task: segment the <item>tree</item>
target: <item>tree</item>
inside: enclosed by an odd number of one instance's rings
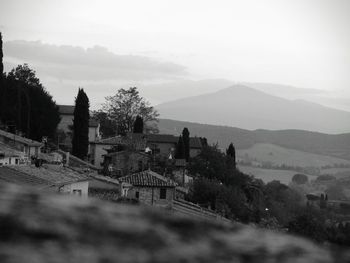
[[[185,157],[185,149],[184,142],[182,136],[180,136],[178,141],[176,151],[175,158],[178,159],[184,159]]]
[[[292,179],[292,182],[299,185],[302,184],[304,184],[308,182],[308,177],[306,175],[302,174],[295,174]]]
[[[47,136],[52,139],[54,138],[55,132],[60,119],[58,108],[51,95],[47,92],[38,79],[34,70],[30,69],[28,64],[18,66],[9,73],[4,81],[4,89],[2,92],[2,109],[0,118],[2,122],[6,124],[11,123],[11,125],[15,126],[15,129],[24,133],[26,137],[35,140],[41,140],[43,136]]]
[[[133,129],[133,133],[141,133],[142,135],[143,131],[144,125],[142,117],[138,115],[136,118],[135,122],[134,123]]]
[[[2,39],[2,34],[0,31],[0,80],[2,79],[3,75],[4,68],[3,65],[3,52],[2,48],[3,44]]]
[[[143,119],[145,125],[144,129],[148,132],[156,132],[158,128],[151,125],[158,121],[157,118],[159,115],[155,109],[143,98],[140,96],[138,91],[136,87],[132,87],[128,89],[119,89],[116,95],[112,96],[106,97],[106,102],[103,106],[103,110],[107,115],[109,119],[116,123],[117,129],[116,133],[124,135],[129,132],[132,132],[134,123],[138,115]]]
[[[88,153],[88,148],[89,140],[88,136],[89,128],[89,100],[84,90],[79,88],[78,94],[75,101],[74,117],[73,122],[73,129],[72,150],[72,154],[78,157],[78,158],[85,159]]]
[[[92,118],[98,120],[100,124],[100,131],[102,138],[106,138],[111,137],[116,135],[117,127],[117,125],[115,121],[111,120],[108,116],[106,112],[100,110],[98,111],[93,111],[92,114]]]
[[[182,136],[184,145],[184,157],[188,163],[190,156],[190,135],[189,130],[185,127],[182,132]]]
[[[235,148],[233,144],[234,143],[230,143],[230,144],[227,150],[226,149],[226,154],[229,158],[229,161],[232,162],[233,168],[236,169],[236,153]]]

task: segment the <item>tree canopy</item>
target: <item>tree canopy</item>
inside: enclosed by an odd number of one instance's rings
[[[102,111],[106,113],[107,118],[112,121],[115,125],[117,130],[116,133],[122,135],[133,131],[133,126],[137,116],[140,116],[143,120],[145,127],[146,132],[157,132],[157,127],[154,126],[154,123],[157,122],[157,118],[159,115],[155,109],[150,105],[150,103],[140,96],[138,91],[136,87],[132,87],[128,89],[119,89],[117,93],[113,96],[106,97],[106,101],[102,107]]]
[[[143,121],[142,117],[138,115],[136,118],[135,123],[134,121],[133,133],[143,133],[144,124]]]
[[[72,154],[82,159],[86,159],[88,152],[88,148],[89,140],[88,136],[89,130],[89,100],[84,90],[79,88],[78,94],[75,101],[74,117],[73,122],[73,129],[72,150]]]
[[[5,125],[12,128],[11,131],[14,132],[15,130],[20,131],[27,137],[36,140],[41,140],[43,136],[47,136],[53,138],[55,134],[56,128],[60,120],[58,108],[51,95],[47,92],[38,79],[34,70],[30,69],[28,65],[24,64],[25,65],[20,65],[13,69],[8,74],[3,81],[0,91],[1,96],[0,119]]]

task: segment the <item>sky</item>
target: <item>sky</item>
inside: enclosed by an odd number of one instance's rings
[[[79,85],[86,88],[94,105],[102,102],[104,97],[115,93],[118,87],[135,86],[149,86],[186,80],[223,79],[235,82],[252,82],[284,84],[306,89],[315,89],[325,91],[321,97],[325,100],[339,101],[350,96],[350,1],[346,0],[197,0],[138,0],[119,1],[112,0],[0,0],[0,30],[3,34],[5,67],[7,71],[20,63],[26,62],[34,68],[45,86],[58,103],[72,104]],[[159,97],[153,102],[163,102]],[[148,92],[152,102],[152,92]],[[187,88],[186,84],[178,90]]]

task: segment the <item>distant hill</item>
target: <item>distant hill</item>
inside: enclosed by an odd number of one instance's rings
[[[161,104],[156,107],[160,114],[161,118],[173,119],[217,125],[224,125],[244,128],[253,130],[258,128],[273,130],[295,129],[324,132],[332,134],[350,132],[350,112],[338,110],[322,106],[318,104],[300,100],[291,100],[271,95],[243,85],[235,85],[212,93],[180,99],[174,101]]]
[[[269,163],[274,166],[278,166],[285,165],[291,167],[317,167],[319,168],[327,166],[342,165],[350,166],[350,161],[330,156],[323,155],[311,153],[306,152],[293,149],[290,149],[272,144],[268,143],[258,143],[247,149],[241,149],[237,150],[237,156],[244,160],[248,159],[251,161],[256,161],[260,163]]]
[[[226,126],[211,125],[165,119],[160,119],[159,124],[160,133],[173,134],[180,134],[183,128],[186,127],[190,130],[191,136],[199,136],[206,137],[210,143],[214,143],[218,142],[220,147],[225,148],[232,142],[234,143],[237,149],[247,149],[258,143],[267,143],[277,145],[285,148],[323,155],[327,155],[350,160],[350,133],[333,135],[315,132],[311,132],[302,130],[278,130],[274,131],[268,130],[249,130]]]

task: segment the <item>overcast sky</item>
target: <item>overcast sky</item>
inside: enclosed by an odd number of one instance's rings
[[[302,88],[327,90],[336,93],[341,92],[350,93],[350,1],[346,0],[215,0],[171,0],[129,0],[125,1],[105,0],[0,0],[0,29],[3,33],[5,64],[7,70],[19,63],[27,62],[33,65],[47,88],[59,103],[67,103],[74,102],[70,95],[76,93],[77,85],[88,87],[89,91],[97,96],[92,99],[94,103],[101,102],[103,97],[109,95],[119,85],[143,85],[150,83],[188,79],[194,80],[220,78],[236,81],[277,83],[290,85]]]

